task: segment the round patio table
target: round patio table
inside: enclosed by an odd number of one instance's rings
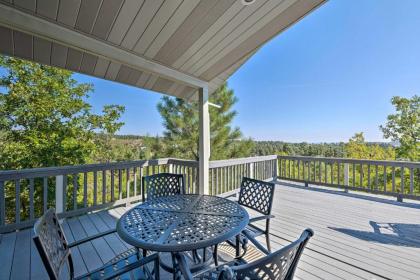
[[[235,202],[220,197],[204,195],[176,195],[151,199],[142,204],[135,207],[128,211],[118,220],[117,227],[117,232],[123,240],[132,246],[146,250],[172,253],[184,251],[190,251],[213,246],[238,235],[247,225],[249,221],[249,216],[245,209]]]

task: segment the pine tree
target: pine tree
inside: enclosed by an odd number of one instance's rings
[[[158,105],[158,109],[163,119],[163,124],[165,128],[164,137],[164,145],[167,156],[177,157],[198,160],[199,125],[198,104],[194,102],[189,103],[181,99],[164,96]],[[210,102],[220,105],[222,108],[209,107],[210,121],[211,147],[211,159],[213,160],[242,157],[250,155],[253,147],[253,141],[242,139],[242,134],[239,128],[231,128],[232,121],[237,114],[232,108],[237,101],[232,89],[228,89],[226,83],[210,96]]]

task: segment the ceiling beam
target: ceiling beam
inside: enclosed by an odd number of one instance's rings
[[[89,36],[68,28],[61,25],[24,12],[5,4],[0,3],[0,25],[16,30],[34,35],[44,39],[53,41],[63,45],[103,57],[112,61],[126,65],[139,70],[157,74],[170,80],[178,82],[197,88],[204,88],[208,86],[208,83],[195,77],[156,62],[138,55],[130,51],[122,49],[115,45]]]

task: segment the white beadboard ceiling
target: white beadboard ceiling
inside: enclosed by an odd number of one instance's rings
[[[175,80],[157,71],[146,71],[129,63],[134,58],[144,59],[154,62],[198,80],[208,82],[210,94],[216,89],[265,43],[322,4],[326,0],[256,0],[253,4],[245,6],[241,0],[7,0],[0,0],[0,12],[7,9],[46,21],[62,35],[45,37],[38,33],[30,26],[17,26],[11,21],[0,19],[0,53],[19,57],[126,84],[190,100],[196,97],[196,87]],[[127,55],[126,59],[120,60],[99,48],[87,49],[83,41],[63,41],[66,31],[81,34],[89,41],[93,40]]]

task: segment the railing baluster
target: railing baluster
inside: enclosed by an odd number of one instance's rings
[[[83,174],[83,202],[85,209],[87,206],[88,189],[87,183],[88,181],[88,174],[89,173],[85,172]]]
[[[20,182],[19,180],[15,180],[15,219],[16,223],[20,223]]]
[[[48,207],[48,177],[43,177],[43,213],[45,213],[47,211]]]
[[[130,172],[128,167],[126,170],[126,194],[127,202],[130,197]]]
[[[111,180],[110,182],[111,188],[110,192],[111,190],[111,201],[113,202],[115,199],[114,186],[115,182],[114,173],[115,171],[111,169],[110,172]]]
[[[360,164],[360,187],[363,187],[363,175],[364,177],[363,172],[363,166],[364,165]]]
[[[30,178],[29,193],[29,204],[30,216],[30,220],[34,219],[34,178]]]
[[[135,167],[133,168],[134,186],[134,196],[137,196],[137,167]]]
[[[63,176],[63,212],[66,212],[67,210],[67,194],[68,180],[67,176],[69,175],[65,174]]]
[[[400,172],[401,178],[401,194],[404,194],[405,181],[404,178],[404,166],[401,166]]]
[[[307,163],[308,167],[307,174],[307,181],[311,181],[311,161],[308,161]]]
[[[321,183],[322,181],[322,170],[321,163],[323,162],[319,161],[318,162],[318,173],[319,171],[318,176],[318,182]]]
[[[93,205],[97,205],[97,171],[95,171],[93,172],[94,178],[94,183],[93,198],[94,202],[93,200]]]
[[[143,195],[143,180],[144,172],[144,168],[142,165],[140,168],[140,195]]]
[[[372,188],[371,183],[370,168],[370,164],[368,164],[368,170],[367,174],[368,184],[368,188]]]
[[[413,168],[410,168],[410,194],[413,194],[414,192],[414,172]]]
[[[122,170],[120,169],[118,169],[118,197],[120,201],[122,198]]]
[[[376,163],[375,168],[375,189],[377,192],[378,188],[378,166]]]
[[[384,192],[388,191],[387,190],[387,169],[386,165],[383,165],[383,169],[384,171],[383,175],[384,185]]]
[[[395,166],[392,166],[392,192],[395,192]]]
[[[107,188],[106,183],[106,176],[107,178],[106,170],[102,170],[102,204],[106,203]]]
[[[355,182],[356,178],[355,173],[355,168],[356,166],[353,162],[352,167],[352,186],[355,187]]]
[[[186,185],[187,183],[187,187],[186,189],[187,193],[191,193],[191,169],[193,168],[188,168],[188,175],[186,181],[187,179]]]
[[[338,165],[337,171],[338,175],[337,176],[338,180],[337,178],[337,184],[340,185],[341,174],[340,169],[340,162],[337,162],[337,167]]]
[[[5,186],[4,181],[0,181],[0,225],[5,225],[5,216],[6,218],[5,211],[5,189],[4,191]]]
[[[78,183],[78,174],[73,174],[73,209],[76,210],[77,208],[77,199]]]
[[[331,171],[330,176],[331,182],[329,183],[334,184],[334,162],[331,162],[330,165],[330,169]]]

